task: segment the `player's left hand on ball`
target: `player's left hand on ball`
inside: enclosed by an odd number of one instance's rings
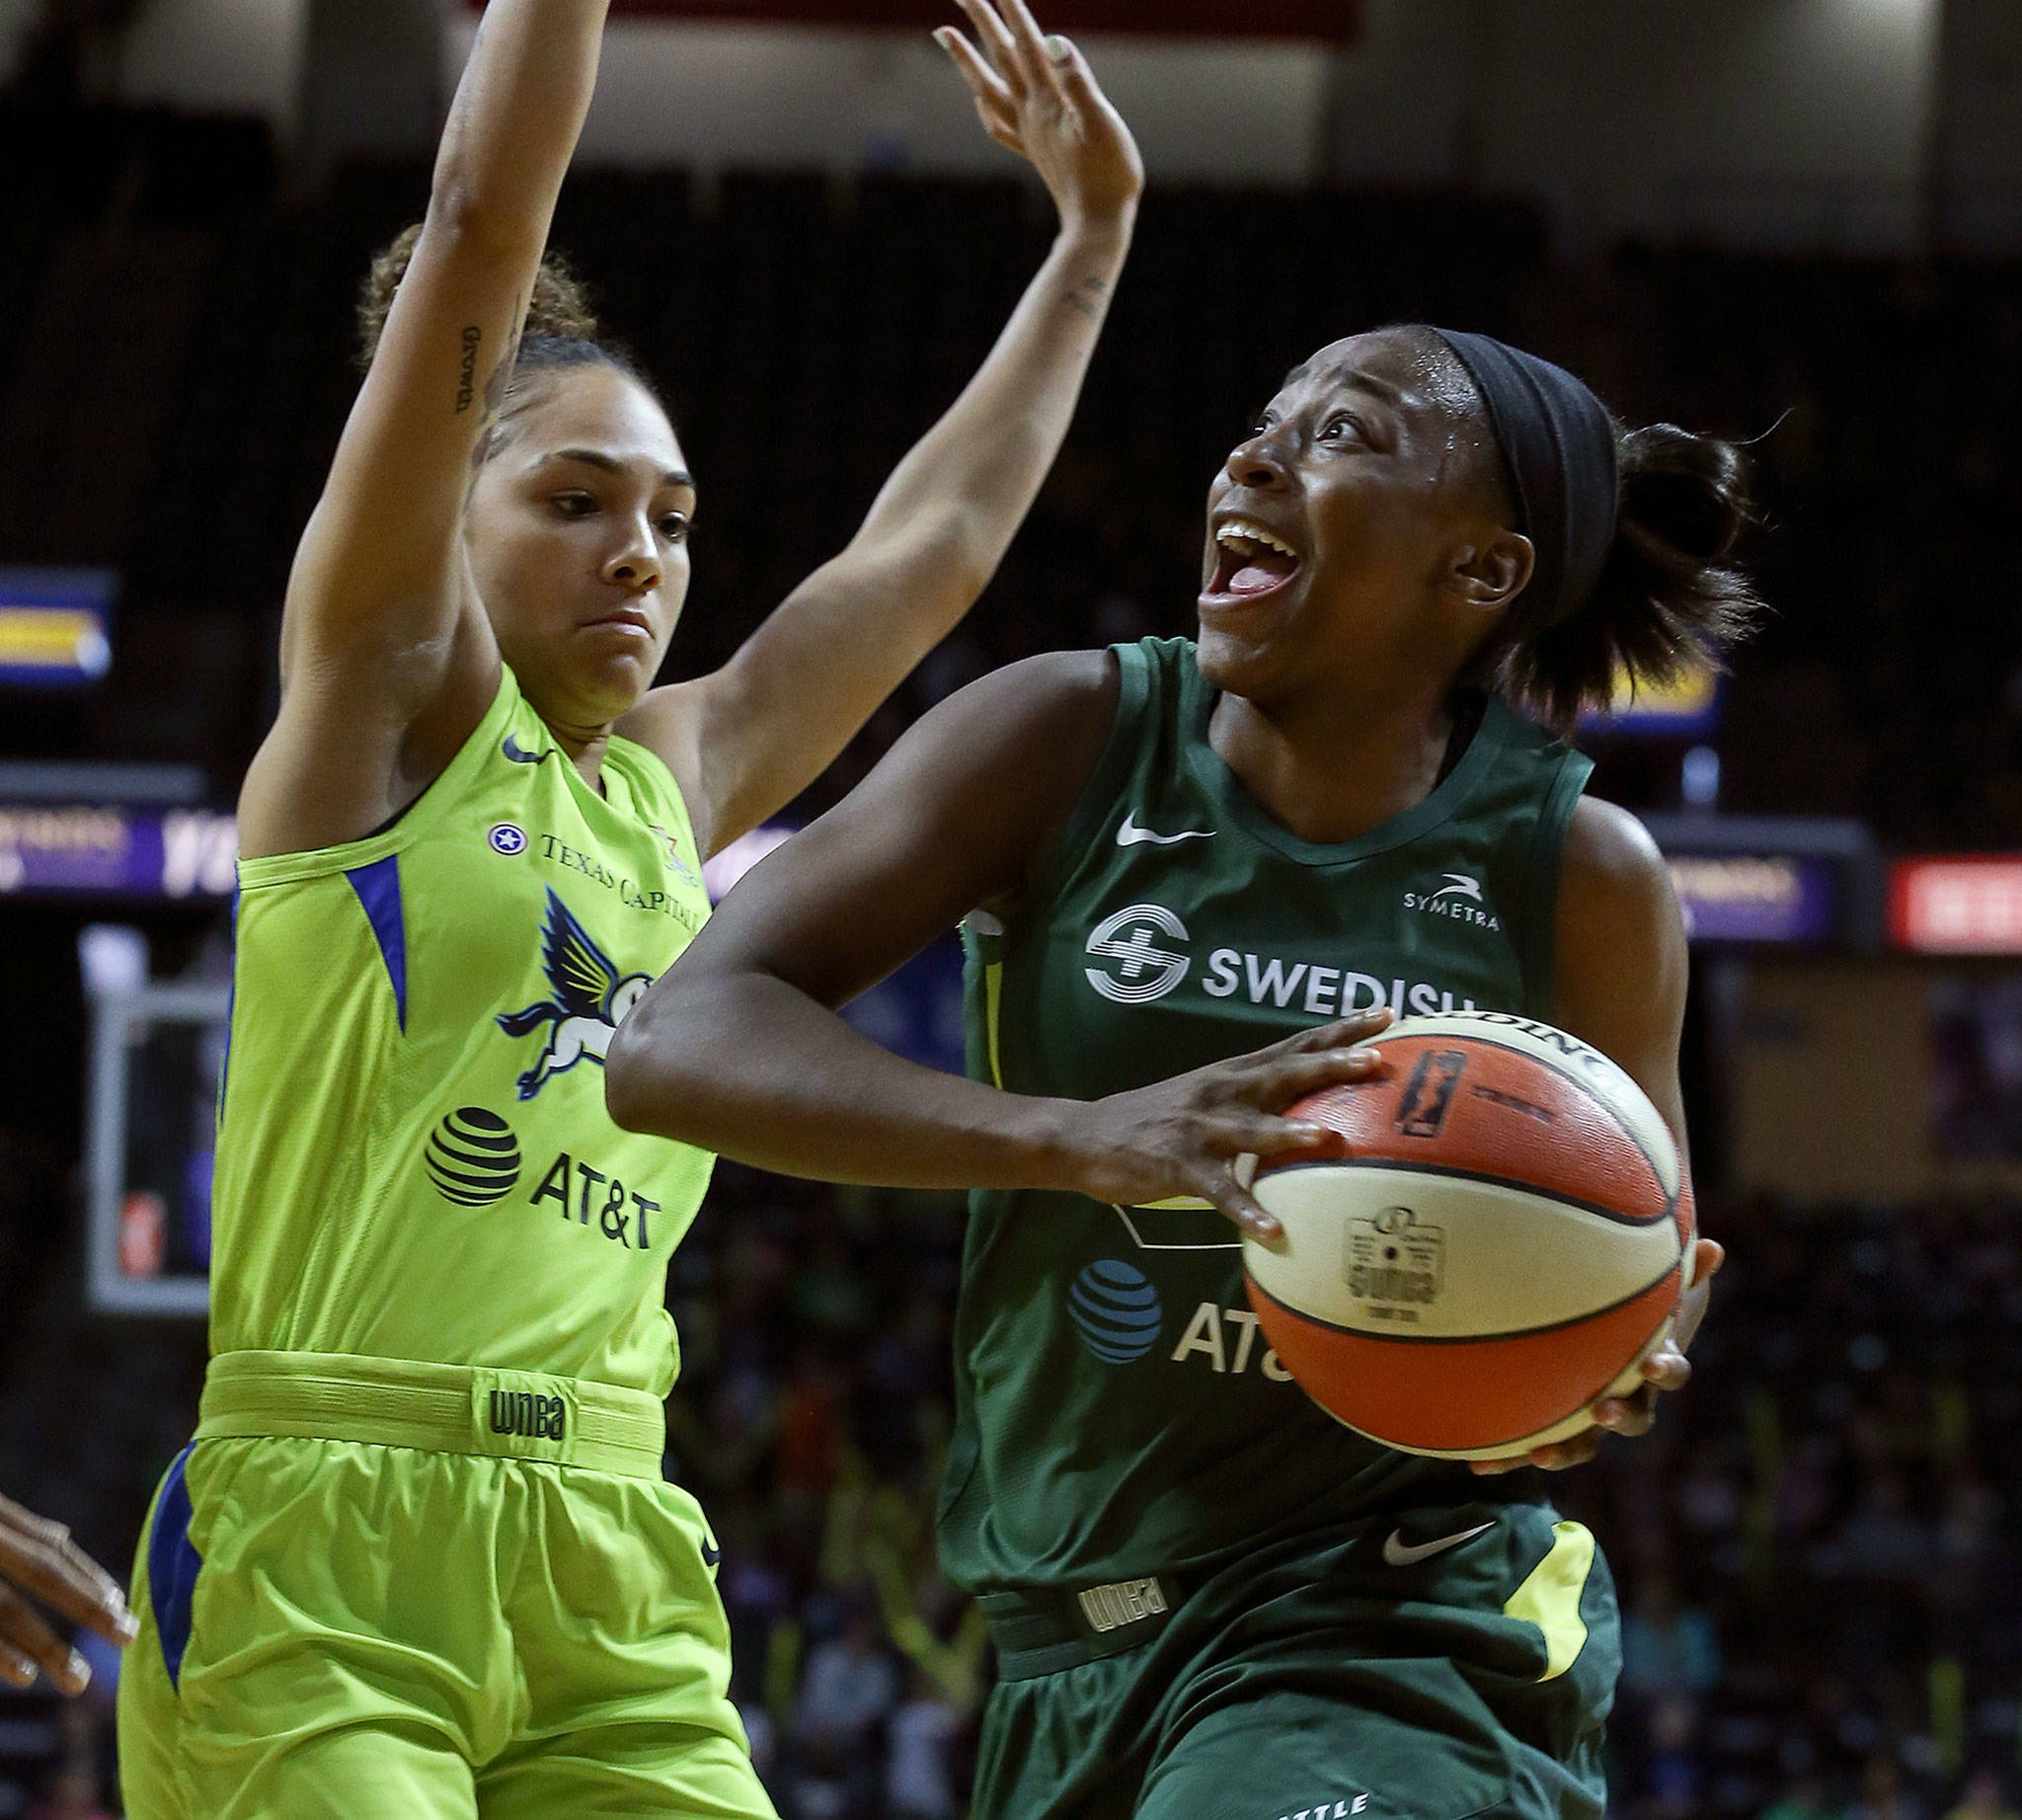
[[[1479,1476],[1496,1475],[1529,1465],[1556,1471],[1591,1461],[1609,1432],[1631,1438],[1648,1432],[1656,1424],[1659,1393],[1682,1389],[1692,1372],[1685,1351],[1704,1314],[1710,1295],[1710,1281],[1724,1262],[1725,1250],[1718,1242],[1700,1237],[1694,1251],[1694,1282],[1680,1299],[1670,1335],[1641,1367],[1645,1385],[1631,1396],[1604,1398],[1593,1406],[1594,1426],[1566,1441],[1507,1459],[1470,1462],[1470,1469]]]
[[[0,1681],[18,1687],[30,1687],[41,1672],[64,1694],[80,1694],[91,1680],[87,1663],[63,1641],[25,1595],[31,1595],[120,1646],[130,1641],[138,1629],[118,1584],[72,1542],[66,1530],[0,1496]]]
[[[1131,211],[1144,187],[1144,166],[1128,126],[1101,89],[1080,50],[1063,37],[1043,35],[1025,0],[958,0],[975,36],[973,43],[951,26],[934,34],[968,84],[989,136],[1031,162],[1049,189],[1067,228],[1120,221]]]

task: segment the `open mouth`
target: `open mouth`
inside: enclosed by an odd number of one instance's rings
[[[1216,567],[1205,593],[1214,595],[1253,598],[1282,587],[1297,574],[1301,559],[1283,540],[1249,519],[1231,518],[1215,528]]]

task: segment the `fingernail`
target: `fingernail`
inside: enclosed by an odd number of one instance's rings
[[[1048,37],[1046,43],[1049,54],[1055,63],[1064,64],[1070,62],[1072,57],[1072,47],[1063,37],[1053,35]]]
[[[90,1664],[78,1653],[72,1650],[65,1664],[66,1677],[73,1692],[80,1692],[89,1685],[91,1678]]]
[[[137,1618],[129,1611],[123,1609],[115,1615],[115,1626],[123,1642],[129,1642],[137,1637],[139,1626]]]
[[[931,36],[936,43],[945,49],[949,47],[953,33],[952,28],[941,27],[933,30]]]

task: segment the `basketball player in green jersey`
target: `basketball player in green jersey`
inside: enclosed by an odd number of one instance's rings
[[[808,785],[980,593],[1057,449],[1128,240],[1142,174],[1133,144],[1071,45],[1042,39],[1020,0],[964,0],[992,56],[944,37],[992,133],[1035,164],[1060,205],[1061,234],[982,371],[890,480],[855,541],[791,596],[721,673],[649,693],[685,598],[695,487],[664,412],[637,373],[590,339],[542,262],[552,208],[592,92],[606,0],[492,0],[448,121],[430,203],[292,575],[281,640],[283,704],[242,794],[236,990],[217,1149],[212,1357],[196,1437],[159,1492],[134,1576],[143,1628],[119,1694],[127,1812],[144,1820],[556,1820],[560,1815],[769,1815],[733,1706],[712,1536],[692,1498],[661,1481],[662,1400],[677,1371],[663,1277],[711,1171],[705,1152],[618,1130],[604,1110],[600,1073],[617,1022],[704,922],[703,860]]]
[[[1174,640],[1034,660],[982,680],[927,715],[853,797],[753,872],[618,1035],[605,1085],[620,1120],[786,1171],[974,1193],[957,1320],[958,1424],[939,1520],[943,1564],[989,1618],[1002,1675],[986,1715],[974,1812],[985,1820],[1418,1820],[1598,1815],[1605,1799],[1599,1745],[1617,1663],[1617,1612],[1591,1535],[1553,1513],[1536,1482],[1394,1454],[1338,1426],[1301,1393],[1259,1335],[1227,1217],[1269,1242],[1278,1229],[1229,1169],[1241,1152],[1320,1151],[1332,1137],[1283,1116],[1296,1096],[1381,1068],[1365,1040],[1394,1015],[1475,1007],[1562,1024],[1626,1067],[1684,1140],[1676,1061],[1686,983],[1685,940],[1664,864],[1631,817],[1582,796],[1589,762],[1509,704],[1533,704],[1562,727],[1626,671],[1647,680],[1716,654],[1753,605],[1728,555],[1746,514],[1734,450],[1665,426],[1626,434],[1571,374],[1487,339],[1411,326],[1338,343],[1297,368],[1212,486],[1198,644]],[[967,911],[972,1080],[916,1068],[862,1040],[832,1011]],[[1598,1406],[1602,1424],[1639,1433],[1659,1387],[1676,1387],[1718,1247],[1703,1242],[1679,1342],[1650,1363],[1642,1394]],[[1531,1458],[1554,1467],[1589,1457],[1599,1431]]]

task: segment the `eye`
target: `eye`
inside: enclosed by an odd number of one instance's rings
[[[570,491],[551,496],[551,504],[558,513],[566,518],[576,519],[587,516],[597,509],[595,497],[583,491]]]
[[[679,513],[669,513],[659,520],[658,528],[661,535],[670,542],[686,542],[691,520],[684,514]]]
[[[1364,436],[1363,427],[1360,419],[1349,413],[1340,413],[1328,420],[1322,429],[1318,439],[1324,442],[1338,442],[1345,436],[1353,436],[1359,439]]]

